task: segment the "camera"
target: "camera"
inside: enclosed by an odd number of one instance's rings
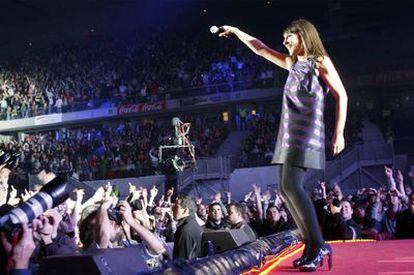
[[[112,207],[107,210],[108,216],[110,220],[115,221],[115,223],[119,225],[120,224],[122,223],[123,218],[119,211],[120,210],[119,207]]]
[[[0,217],[0,231],[6,232],[11,234],[19,230],[21,226],[19,225],[30,223],[37,217],[46,211],[62,203],[70,196],[66,188],[66,183],[63,178],[57,176],[52,180],[41,188],[39,192],[25,202],[21,204],[4,215]]]

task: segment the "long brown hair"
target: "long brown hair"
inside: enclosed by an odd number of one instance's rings
[[[312,23],[304,19],[300,19],[292,22],[285,28],[283,32],[284,34],[289,33],[294,33],[298,34],[301,39],[306,54],[318,58],[323,58],[324,56],[328,56],[327,52],[324,47],[322,41],[316,28]]]

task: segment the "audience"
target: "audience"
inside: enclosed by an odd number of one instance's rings
[[[217,230],[241,229],[252,242],[258,237],[296,228],[290,215],[285,209],[283,197],[269,189],[264,192],[255,184],[242,201],[232,201],[231,194],[227,191],[227,199],[223,202],[220,191],[212,197],[207,209],[200,198],[195,199],[187,195],[179,195],[173,204],[174,189],[168,189],[164,195],[158,193],[158,189],[154,186],[149,190],[129,183],[129,194],[125,200],[118,197],[115,187],[109,183],[105,186],[99,187],[93,196],[84,201],[84,190],[75,190],[75,196],[57,207],[47,211],[32,222],[32,229],[23,228],[23,236],[21,240],[31,247],[28,251],[32,256],[29,265],[27,260],[16,258],[24,255],[11,254],[15,259],[15,269],[29,268],[47,256],[68,254],[80,249],[89,251],[97,249],[136,246],[142,249],[141,257],[152,263],[152,268],[160,266],[163,259],[193,259],[201,256],[203,251],[202,232]],[[330,184],[322,182],[312,193],[324,237],[328,240],[350,240],[364,238],[373,238],[378,240],[414,238],[414,194],[409,183],[404,183],[404,177],[398,170],[394,179],[394,170],[386,166],[384,170],[388,183],[379,189],[369,188],[362,188],[353,194],[343,194],[339,183]],[[15,205],[30,198],[36,191],[26,191],[18,196],[16,190],[8,184],[9,168],[2,168],[0,172],[1,194],[2,200],[1,214],[5,213]],[[9,253],[7,242],[2,234],[4,253]],[[41,171],[45,182],[54,175]],[[29,245],[27,233],[30,233],[34,245]],[[167,243],[173,242],[175,246],[171,252]],[[201,226],[198,221],[205,220],[205,225]]]
[[[2,146],[20,153],[21,159],[20,168],[24,173],[37,174],[43,169],[61,174],[74,175],[81,180],[105,179],[151,175],[161,172],[158,163],[158,146],[171,143],[172,132],[169,119],[157,120],[146,119],[142,122],[138,121],[120,122],[116,124],[107,124],[85,127],[64,128],[33,134],[28,134],[20,141],[13,140]],[[186,116],[184,121],[192,123],[190,134],[190,139],[195,147],[197,158],[211,156],[227,136],[227,127],[218,116],[199,116]]]
[[[7,120],[45,114],[67,112],[103,106],[131,103],[150,102],[202,93],[213,93],[249,88],[253,86],[273,86],[274,72],[263,61],[249,54],[236,43],[224,47],[216,45],[220,41],[208,39],[200,34],[198,38],[164,28],[155,28],[145,34],[138,32],[127,37],[105,38],[91,38],[87,43],[75,42],[67,42],[41,53],[33,51],[26,53],[19,62],[2,63],[0,76],[0,117]],[[212,52],[208,50],[213,47],[219,50]]]

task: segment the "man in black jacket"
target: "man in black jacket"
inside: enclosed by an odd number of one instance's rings
[[[266,219],[264,220],[262,225],[260,229],[260,235],[262,236],[266,236],[280,232],[293,229],[293,227],[289,223],[285,221],[280,212],[279,208],[275,205],[272,204],[267,208],[266,213]]]
[[[349,240],[356,239],[361,237],[361,228],[353,221],[352,216],[353,212],[352,207],[349,201],[344,200],[340,203],[339,207],[332,203],[328,206],[330,208],[325,220],[323,227],[323,233],[325,240]]]
[[[217,230],[224,229],[228,228],[227,224],[224,219],[223,213],[221,207],[219,203],[213,203],[209,206],[208,217],[206,223],[202,228],[206,231],[213,230]]]
[[[414,193],[411,193],[410,197],[409,195],[409,201],[407,210],[401,211],[397,214],[396,227],[396,238],[399,239],[409,239],[414,238]]]
[[[202,229],[195,219],[195,215],[197,208],[196,204],[193,198],[187,195],[183,195],[178,197],[177,197],[176,201],[172,208],[174,220],[178,221],[177,225],[177,229],[174,236],[174,241],[173,258],[193,259],[200,256],[201,248]]]

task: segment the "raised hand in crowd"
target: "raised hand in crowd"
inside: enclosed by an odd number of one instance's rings
[[[101,248],[109,248],[110,246],[111,237],[113,234],[113,230],[114,232],[113,226],[112,226],[108,216],[108,210],[112,205],[112,201],[106,200],[100,206],[97,213],[97,223],[98,227],[96,231],[96,242],[100,249]]]
[[[333,215],[339,213],[340,213],[341,207],[338,207],[336,206],[332,203],[330,203],[329,206],[330,213]]]
[[[390,168],[386,166],[384,166],[385,175],[386,175],[389,186],[390,184],[390,189],[396,187],[396,185],[395,181],[393,177],[393,170]]]
[[[11,190],[9,194],[9,198],[7,203],[10,205],[14,206],[18,204],[19,204],[20,200],[21,199],[17,197],[17,190],[13,187],[15,186],[11,185]]]
[[[404,178],[402,173],[399,169],[397,172],[396,180],[398,185],[398,190],[401,195],[402,200],[406,203],[408,203],[408,197],[405,191],[404,182]]]
[[[164,195],[162,195],[158,201],[157,205],[160,207],[163,205],[164,201]]]
[[[217,203],[221,202],[221,193],[220,191],[216,193],[212,196],[212,203]]]
[[[13,258],[11,269],[18,270],[25,269],[29,268],[30,259],[36,247],[34,240],[33,233],[33,229],[29,228],[27,224],[22,224],[22,232],[20,238],[14,247],[12,252],[12,245],[8,240],[4,232],[1,232],[1,239],[3,248],[8,255],[12,253],[11,257]]]
[[[254,195],[259,197],[260,199],[261,193],[261,187],[254,184],[252,186]]]
[[[56,208],[53,208],[48,210],[42,215],[47,218],[49,222],[52,227],[52,230],[51,237],[54,238],[57,236],[59,225],[62,220],[63,216],[62,215]]]
[[[174,187],[172,187],[166,191],[165,200],[166,203],[168,203],[168,205],[171,205],[171,199],[174,193]]]
[[[319,186],[321,190],[323,200],[324,199],[328,198],[327,197],[326,188],[326,183],[324,181],[320,181],[322,182],[319,182]]]
[[[232,192],[228,191],[223,192],[226,194],[227,202],[227,204],[230,204],[231,202],[231,193]]]
[[[154,184],[153,186],[150,190],[150,195],[148,203],[149,206],[152,207],[154,203],[154,201],[158,193],[158,190],[156,186]]]
[[[109,181],[108,182],[104,187],[105,192],[104,197],[105,200],[110,199],[110,198],[112,195],[113,187]]]
[[[246,203],[247,201],[248,203],[249,199],[250,201],[253,195],[253,191],[248,192],[246,195],[245,193],[244,200]]]
[[[341,189],[338,183],[339,182],[335,182],[333,188],[333,190],[338,199],[341,200],[343,199],[343,194]]]
[[[262,195],[263,196],[261,196],[264,203],[269,203],[271,199],[271,194],[270,190],[266,190]]]
[[[103,186],[100,186],[95,192],[93,196],[92,197],[93,203],[99,203],[105,200],[105,190]]]
[[[32,196],[31,192],[26,189],[24,189],[24,193],[21,194],[21,198],[23,202],[27,201],[28,199],[32,197]]]
[[[118,206],[119,206],[119,211],[122,216],[124,221],[135,231],[143,242],[150,250],[152,252],[157,254],[161,254],[166,252],[165,248],[160,240],[151,232],[146,228],[138,223],[133,216],[131,208],[127,201],[121,201]]]
[[[142,196],[143,208],[145,208],[146,209],[148,205],[148,190],[146,188],[142,188]]]
[[[128,182],[128,190],[129,194],[133,193],[136,189],[136,186],[134,185],[130,182]]]
[[[399,170],[397,170],[397,174],[396,179],[397,183],[402,184],[404,183],[404,178],[402,172]]]
[[[57,175],[52,172],[47,172],[43,169],[37,174],[37,178],[39,179],[41,185],[43,185],[49,182],[55,178],[56,176]]]

